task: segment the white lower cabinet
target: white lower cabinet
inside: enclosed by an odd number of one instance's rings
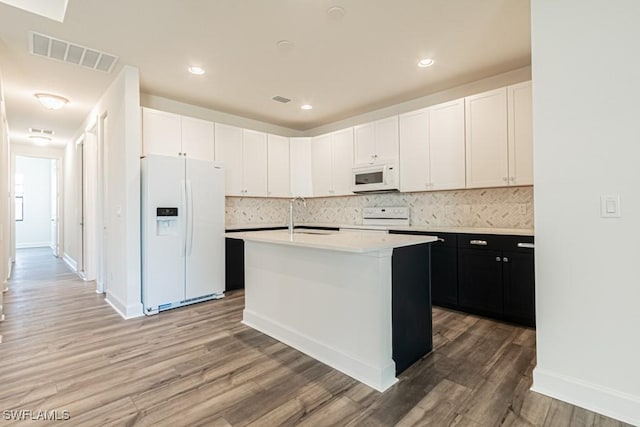
[[[313,195],[317,197],[330,196],[349,195],[353,194],[351,188],[351,177],[353,165],[353,128],[348,128],[343,130],[312,138],[311,147]]]

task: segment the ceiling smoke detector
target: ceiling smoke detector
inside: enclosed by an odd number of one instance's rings
[[[287,103],[291,101],[292,100],[281,96],[275,96],[271,99],[277,102],[283,103]]]
[[[338,21],[342,19],[345,15],[346,14],[345,9],[339,6],[334,6],[327,9],[327,15],[330,19],[334,21]]]
[[[82,66],[91,69],[107,73],[111,72],[118,59],[117,56],[86,47],[39,33],[31,31],[29,34],[29,45],[30,53],[36,55],[46,57],[54,60]]]

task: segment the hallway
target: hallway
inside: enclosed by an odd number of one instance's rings
[[[73,277],[78,277],[69,268],[62,259],[54,257],[51,249],[47,247],[40,248],[16,249],[16,258],[9,286],[12,287],[20,284],[24,282],[62,280]]]

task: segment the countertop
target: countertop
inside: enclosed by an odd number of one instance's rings
[[[422,236],[364,232],[360,233],[336,232],[313,232],[313,230],[296,230],[291,240],[288,230],[270,230],[266,231],[228,232],[225,236],[250,241],[320,249],[356,253],[365,253],[438,241],[437,237],[426,235]]]
[[[308,223],[300,223],[295,226],[306,227],[331,228],[364,229],[372,229],[413,232],[446,233],[483,234],[525,236],[534,236],[534,229],[497,228],[463,227],[416,226],[368,226],[348,224]],[[267,228],[286,227],[286,224],[236,224],[227,226],[226,230],[230,232],[236,230],[245,230]]]

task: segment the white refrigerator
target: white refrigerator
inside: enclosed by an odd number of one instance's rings
[[[161,311],[189,304],[223,297],[225,286],[225,223],[224,170],[213,162],[195,159],[155,155],[149,155],[141,160],[142,270],[142,299],[145,315],[156,314]]]

